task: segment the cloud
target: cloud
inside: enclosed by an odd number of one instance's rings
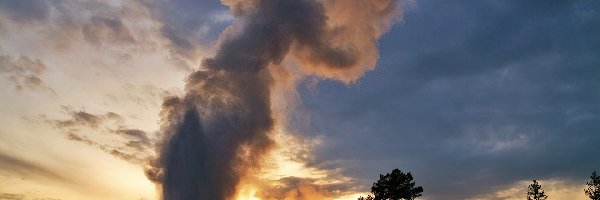
[[[119,114],[112,112],[108,112],[104,114],[92,114],[85,111],[72,111],[67,107],[63,107],[68,114],[72,118],[61,120],[47,120],[48,123],[52,124],[58,128],[64,129],[78,127],[86,127],[97,128],[101,125],[108,120],[112,120],[119,121],[123,119]]]
[[[359,0],[343,1],[328,0],[323,2],[323,6],[325,10],[324,14],[327,19],[326,27],[312,26],[317,28],[303,35],[298,39],[305,45],[297,45],[294,50],[293,54],[299,61],[301,68],[310,73],[327,78],[337,79],[347,83],[355,81],[359,78],[366,72],[375,68],[379,54],[377,46],[377,40],[397,21],[401,18],[404,1],[377,0],[363,1]]]
[[[7,193],[0,193],[0,200],[24,200],[29,199],[25,194],[21,194]],[[59,200],[61,199],[53,198],[35,198],[31,200]]]
[[[162,1],[158,0],[147,4],[147,6],[155,10],[158,18],[164,22],[161,33],[172,42],[173,47],[176,51],[181,52],[185,55],[188,52],[195,50],[199,46],[212,41],[217,38],[220,33],[225,27],[230,25],[231,20],[222,20],[223,13],[227,13],[227,9],[217,1],[198,1],[188,0]]]
[[[115,131],[118,134],[124,135],[132,138],[144,143],[150,143],[150,138],[148,138],[147,133],[141,130],[137,129],[119,129]]]
[[[50,1],[40,0],[25,0],[21,1],[0,1],[0,9],[8,14],[10,18],[16,21],[25,22],[38,21],[45,20],[48,16],[50,12],[50,4],[49,6]]]
[[[301,98],[311,113],[313,127],[303,132],[314,136],[321,135],[324,143],[315,150],[315,160],[310,163],[312,167],[327,169],[344,168],[344,174],[359,179],[365,187],[377,179],[376,175],[397,167],[413,173],[417,184],[422,184],[425,189],[424,198],[462,199],[493,192],[489,185],[503,186],[525,179],[571,179],[580,181],[598,166],[598,161],[585,156],[599,153],[594,147],[600,139],[595,132],[599,127],[600,117],[593,113],[598,107],[597,77],[600,73],[597,67],[600,60],[593,55],[599,51],[598,29],[590,28],[590,24],[596,23],[600,18],[591,8],[597,4],[585,1],[561,1],[546,7],[536,3],[487,1],[446,3],[420,0],[417,5],[405,15],[403,24],[394,29],[379,42],[382,50],[380,66],[361,80],[359,85],[350,87],[326,81],[319,84],[319,91],[311,92],[308,87],[302,89]]]
[[[351,182],[329,182],[325,180],[321,180],[309,178],[289,177],[284,177],[275,181],[271,185],[267,184],[263,185],[259,191],[259,197],[268,200],[274,199],[295,200],[319,200],[332,199],[351,194],[355,188],[353,186]]]
[[[223,13],[227,10],[216,1],[193,1],[187,0],[167,1],[161,0],[108,2],[99,0],[85,1],[54,0],[50,1],[25,0],[23,1],[6,1],[0,2],[0,10],[4,11],[0,16],[3,20],[3,37],[7,36],[16,35],[24,31],[35,31],[38,41],[44,43],[46,48],[52,51],[64,52],[89,45],[93,47],[114,53],[121,57],[133,57],[137,53],[142,52],[165,53],[166,59],[172,62],[174,68],[189,71],[197,67],[206,49],[216,37],[230,23]]]
[[[89,42],[95,45],[99,45],[103,41],[107,41],[119,43],[135,43],[135,39],[132,35],[129,29],[123,24],[122,20],[117,18],[104,16],[94,16],[90,19],[90,23],[84,25],[82,29],[83,37]]]
[[[154,145],[155,139],[150,137],[148,133],[142,130],[127,128],[123,117],[117,113],[111,112],[107,112],[104,114],[94,114],[83,111],[73,111],[68,107],[62,107],[71,118],[62,120],[50,119],[44,119],[47,123],[62,131],[66,135],[69,140],[80,142],[96,148],[106,153],[114,156],[118,158],[135,164],[142,165],[146,164],[147,159],[152,155],[151,150]],[[103,133],[103,135],[95,135],[91,133]],[[106,133],[112,133],[107,136]]]
[[[70,140],[80,142],[98,149],[117,158],[127,161],[134,164],[141,165],[145,165],[147,160],[150,155],[144,152],[150,147],[147,144],[135,146],[128,145],[133,142],[140,142],[138,141],[127,141],[126,146],[134,148],[132,152],[130,149],[124,149],[121,147],[116,147],[112,145],[106,144],[102,144],[98,142],[92,140],[85,136],[78,134],[73,130],[67,133],[67,138]]]
[[[88,42],[94,45],[98,45],[105,42],[112,42],[115,44],[133,44],[136,42],[132,32],[129,28],[130,24],[123,21],[138,17],[143,17],[144,13],[144,9],[142,5],[135,3],[123,3],[121,7],[111,5],[101,1],[96,1],[76,2],[61,0],[46,1],[30,0],[26,0],[15,3],[3,3],[0,8],[10,10],[9,15],[18,17],[12,17],[7,20],[9,26],[17,30],[30,30],[39,27],[43,27],[47,29],[38,33],[38,34],[46,37],[47,43],[58,43],[56,47],[66,47],[71,45],[70,42],[77,42],[77,38],[83,38]],[[44,22],[33,25],[32,22]],[[55,31],[62,33],[58,36]],[[139,20],[149,20],[140,18]],[[94,10],[88,9],[93,7]],[[114,18],[118,16],[121,18]]]
[[[226,8],[217,1],[205,1],[179,0],[171,1],[157,0],[155,1],[147,1],[143,4],[152,11],[154,19],[155,18],[162,23],[159,32],[167,41],[167,46],[170,51],[172,61],[175,66],[188,71],[192,71],[198,67],[200,61],[199,58],[203,57],[202,50],[206,49],[231,22],[231,20],[223,20],[222,15],[227,12]]]
[[[7,193],[4,193],[0,194],[0,199],[3,200],[23,200],[25,199],[25,195],[21,194],[13,194]]]
[[[125,94],[118,98],[111,94],[108,97],[110,101],[117,102],[124,100],[129,100],[140,106],[142,106],[146,108],[150,108],[155,107],[160,105],[165,97],[171,96],[177,93],[176,89],[171,89],[169,90],[157,88],[156,86],[147,84],[138,86],[131,84],[125,84],[121,87]]]
[[[116,132],[116,133],[124,136],[128,138],[130,138],[130,140],[125,143],[125,146],[132,148],[140,152],[143,152],[151,150],[154,146],[154,139],[149,138],[148,134],[144,131],[136,129],[119,129],[114,131]]]
[[[7,80],[11,82],[14,86],[15,91],[20,92],[26,90],[43,90],[51,92],[53,94],[55,94],[54,90],[47,86],[44,82],[40,77],[46,70],[46,66],[41,60],[37,59],[32,59],[26,56],[20,56],[19,58],[15,59],[7,55],[0,55],[0,75],[3,75]]]
[[[0,170],[7,171],[14,174],[19,176],[22,178],[26,179],[34,177],[41,177],[50,180],[58,181],[71,182],[72,181],[53,171],[31,162],[0,152]]]

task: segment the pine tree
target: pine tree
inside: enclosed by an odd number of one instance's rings
[[[358,200],[374,200],[374,198],[370,195],[369,194],[366,198],[361,196],[361,197],[358,198]]]
[[[596,171],[594,171],[591,176],[591,180],[585,184],[587,184],[587,189],[584,189],[585,193],[590,199],[595,200],[600,200],[600,175],[599,177],[596,173]]]
[[[360,200],[412,200],[418,197],[422,196],[423,188],[420,186],[415,186],[411,172],[404,173],[398,169],[394,169],[392,172],[385,175],[380,175],[380,179],[374,183],[371,189],[373,196],[361,197],[358,199]]]
[[[544,200],[548,198],[548,196],[547,196],[542,188],[542,186],[535,180],[533,180],[533,183],[528,186],[527,199],[528,200]]]

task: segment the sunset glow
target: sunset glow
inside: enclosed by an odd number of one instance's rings
[[[453,199],[482,200],[526,199],[532,183],[539,184],[549,199],[586,200],[592,172],[600,170],[600,133],[600,0],[536,1],[330,0],[0,0],[0,200],[351,200],[398,190],[395,194],[416,197],[420,200]]]

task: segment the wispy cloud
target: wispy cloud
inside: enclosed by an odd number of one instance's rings
[[[71,182],[73,181],[65,177],[54,171],[48,169],[36,164],[7,154],[3,152],[0,152],[0,170],[7,171],[16,174],[22,178],[26,179],[34,177],[39,177],[44,178],[48,180],[55,181]]]
[[[46,70],[46,66],[41,60],[37,59],[32,59],[26,56],[21,56],[15,59],[7,55],[0,55],[0,75],[3,75],[5,79],[12,83],[15,91],[20,92],[26,90],[41,90],[50,92],[52,94],[56,95],[53,89],[46,85],[42,79],[40,78]]]
[[[0,199],[3,200],[23,200],[25,199],[25,195],[21,194],[2,193],[1,195],[0,193]]]
[[[267,183],[262,184],[258,196],[264,199],[282,199],[305,200],[320,200],[333,199],[355,193],[357,189],[352,181],[344,180],[346,181],[337,181],[321,179],[293,177],[283,177],[283,178]]]
[[[83,111],[73,111],[67,107],[63,107],[70,118],[61,120],[55,119],[45,119],[46,123],[52,125],[63,132],[69,140],[80,142],[96,148],[116,157],[142,166],[152,154],[151,150],[154,144],[155,138],[151,138],[148,133],[142,130],[126,128],[124,118],[119,114],[112,112],[107,112],[103,114],[94,114]],[[100,136],[92,134],[93,133],[103,134]]]

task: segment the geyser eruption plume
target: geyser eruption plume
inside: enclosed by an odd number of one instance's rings
[[[261,157],[274,145],[269,135],[274,125],[274,117],[271,102],[272,90],[277,80],[270,66],[279,64],[287,57],[299,66],[302,73],[337,79],[348,83],[356,79],[367,70],[373,68],[377,59],[376,40],[389,26],[393,20],[397,2],[389,0],[223,0],[223,4],[229,6],[239,23],[235,25],[240,31],[233,36],[223,34],[219,48],[214,57],[205,60],[200,70],[193,73],[187,79],[185,96],[168,98],[163,104],[161,132],[165,135],[158,149],[159,158],[152,161],[146,172],[150,179],[162,184],[162,195],[165,200],[213,199],[222,200],[233,198],[241,178],[248,170],[258,168]]]

